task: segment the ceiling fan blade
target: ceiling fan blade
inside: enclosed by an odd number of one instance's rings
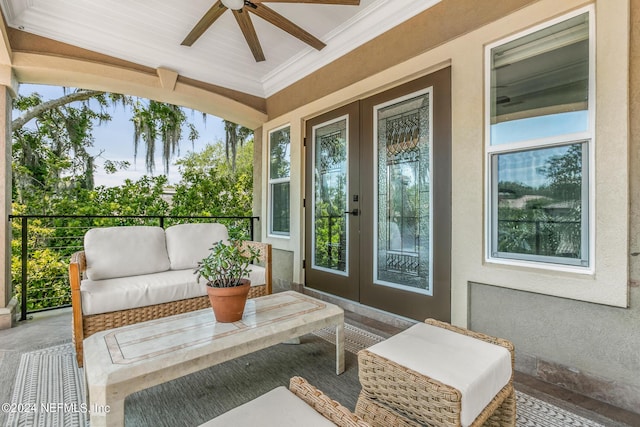
[[[326,44],[278,13],[263,4],[261,4],[255,8],[246,8],[248,11],[253,13],[288,33],[304,42],[318,50],[323,49],[326,45]]]
[[[248,13],[242,11],[235,11],[234,9],[233,13],[254,57],[257,63],[266,60],[263,52],[256,32]]]
[[[187,46],[191,46],[213,23],[228,9],[220,2],[222,1],[218,0],[207,12],[200,20],[191,31],[183,41],[180,45]]]
[[[256,0],[252,3],[261,3],[265,2],[276,3],[297,3],[318,4],[324,4],[347,5],[359,5],[361,0]]]

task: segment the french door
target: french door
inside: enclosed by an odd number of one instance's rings
[[[352,300],[359,301],[359,249],[360,245],[359,152],[359,104],[356,102],[308,121],[306,125],[306,183],[305,206],[305,276],[306,284],[314,288]]]
[[[427,317],[450,321],[451,152],[450,68],[432,74],[309,120],[306,125],[305,278],[307,286],[408,317],[422,320]]]

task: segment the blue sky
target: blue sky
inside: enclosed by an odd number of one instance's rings
[[[94,140],[94,146],[88,150],[92,155],[103,154],[95,160],[99,168],[95,175],[95,185],[116,186],[122,184],[126,178],[136,180],[146,174],[145,161],[145,150],[144,146],[139,147],[138,158],[134,164],[133,131],[133,124],[129,119],[131,115],[129,111],[120,105],[107,112],[113,117],[112,121],[99,126],[95,126],[93,132]],[[186,138],[180,143],[180,153],[172,158],[169,175],[169,183],[175,183],[179,180],[178,169],[175,165],[175,161],[190,152],[200,152],[206,144],[224,140],[224,129],[222,119],[208,114],[205,122],[200,112],[186,109],[185,111],[189,120],[195,125],[199,133],[199,138],[193,146]],[[52,99],[63,96],[63,87],[38,85],[22,84],[19,91],[22,96],[36,91],[46,100]],[[109,175],[105,174],[101,166],[105,159],[116,161],[128,160],[131,164],[128,170]],[[156,154],[156,167],[154,175],[160,175],[164,173],[160,148]]]

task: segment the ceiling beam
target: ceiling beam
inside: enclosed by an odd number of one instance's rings
[[[21,82],[74,87],[126,94],[182,106],[213,115],[234,122],[251,129],[259,128],[267,119],[266,114],[246,104],[214,92],[211,87],[193,82],[178,75],[174,90],[170,91],[162,87],[157,74],[72,58],[67,58],[51,55],[16,51],[13,55],[13,69],[17,78]]]
[[[163,67],[159,67],[156,71],[160,80],[161,87],[171,91],[175,90],[175,88],[178,76],[177,72]]]

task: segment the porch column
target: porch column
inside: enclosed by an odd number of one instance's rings
[[[13,296],[13,292],[11,280],[11,223],[8,218],[11,213],[12,191],[12,171],[11,167],[12,155],[11,121],[12,117],[12,99],[18,94],[18,83],[12,68],[12,59],[13,55],[7,34],[5,23],[3,18],[0,22],[0,270],[2,274],[0,278],[0,330],[12,327],[15,321],[15,316],[17,301]]]
[[[15,313],[17,305],[17,301],[13,296],[11,280],[11,224],[8,217],[11,212],[12,190],[12,181],[11,164],[12,154],[11,133],[12,99],[17,93],[18,84],[12,68],[12,51],[7,34],[5,23],[3,18],[0,22],[0,270],[2,274],[0,278],[0,330],[12,327],[15,321]]]
[[[11,68],[7,66],[0,66],[0,73],[4,78],[0,77],[0,220],[0,265],[2,273],[0,280],[0,330],[12,327],[15,320],[17,301],[13,296],[11,277],[11,224],[9,217],[11,210],[12,189],[11,164],[12,155],[11,136],[12,90],[11,86],[12,74]],[[8,77],[9,85],[5,84]]]

